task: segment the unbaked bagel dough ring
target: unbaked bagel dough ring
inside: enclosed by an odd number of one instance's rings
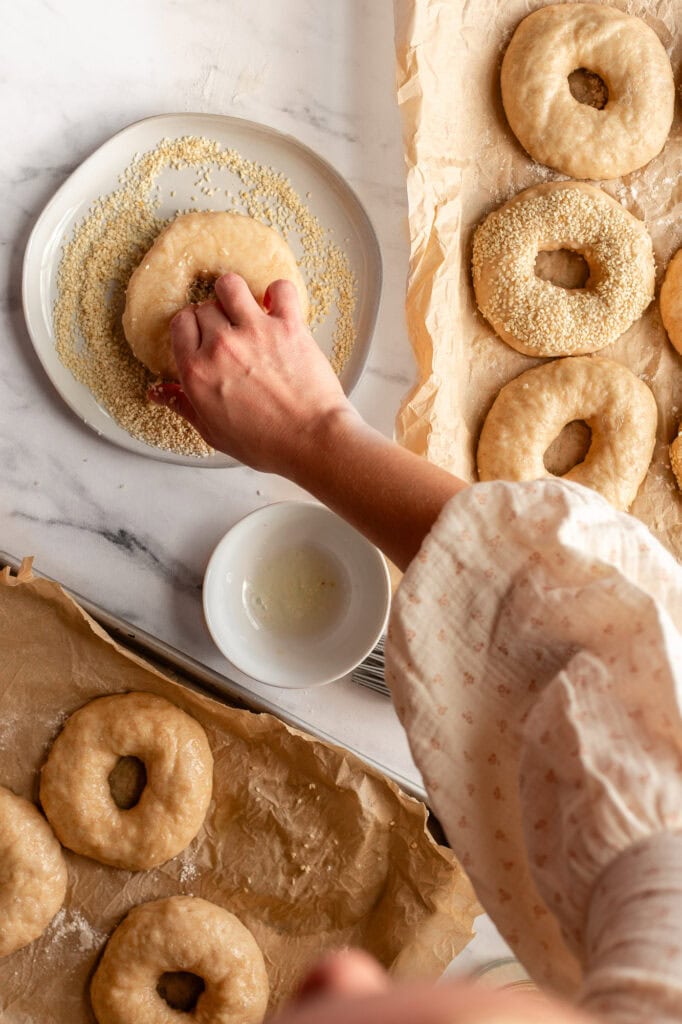
[[[219,211],[215,212],[197,212],[180,215],[161,232],[132,275],[127,286],[123,323],[125,336],[135,356],[153,372],[167,379],[179,379],[170,337],[170,322],[176,313],[188,304],[190,288],[197,279],[215,279],[227,272],[240,273],[260,304],[268,285],[279,279],[289,279],[297,289],[303,317],[307,320],[309,309],[306,287],[292,251],[280,233],[255,219],[244,215]]]
[[[203,899],[189,896],[174,896],[138,906],[131,910],[110,938],[91,983],[90,993],[93,1009],[99,1024],[176,1024],[181,1019],[190,1019],[198,1024],[260,1024],[267,1008],[269,987],[262,954],[250,931],[229,911]],[[205,986],[191,1014],[182,1014],[171,1008],[157,991],[160,976],[167,972],[190,972],[201,978]]]
[[[663,323],[671,343],[678,352],[682,355],[682,248],[676,253],[668,265],[660,294],[660,310]],[[682,490],[682,431],[669,447],[671,467],[679,486]]]
[[[565,478],[596,490],[618,509],[627,509],[633,501],[649,467],[654,448],[657,420],[656,402],[650,389],[624,365],[599,357],[577,357],[557,360],[537,366],[523,373],[501,389],[486,418],[479,441],[477,456],[479,476],[482,481],[500,479],[516,481],[533,480],[551,476],[544,464],[544,453],[566,425],[577,420],[585,421],[592,431],[591,443],[584,460],[564,474]]]
[[[673,120],[675,88],[669,56],[655,32],[639,19],[607,5],[568,2],[544,7],[528,15],[517,27],[504,56],[501,72],[502,100],[511,129],[532,158],[576,178],[609,179],[627,174],[645,165],[662,150]],[[580,68],[599,75],[608,88],[608,100],[602,110],[577,101],[569,89],[569,75]]]
[[[669,451],[671,467],[679,487],[682,491],[682,429],[678,434],[677,438],[673,441],[669,447]]]
[[[5,957],[30,943],[41,935],[62,906],[67,887],[67,869],[61,848],[48,823],[33,804],[0,785],[0,957]]]
[[[531,187],[488,215],[474,233],[472,271],[477,304],[498,335],[508,344],[524,354],[542,357],[585,354],[597,351],[616,340],[646,309],[654,295],[655,267],[651,239],[644,225],[601,189],[585,183],[553,182]],[[582,254],[591,271],[584,288],[565,289],[535,275],[535,263],[538,252],[568,249]]]
[[[660,294],[660,308],[661,316],[665,329],[672,344],[677,351],[682,355],[682,249],[679,249],[668,265]]]
[[[213,759],[204,730],[197,721],[165,699],[149,693],[133,692],[95,699],[72,714],[53,745],[41,775],[40,798],[44,811],[63,846],[108,865],[132,870],[143,870],[159,865],[181,852],[199,832],[211,799]],[[147,781],[137,804],[122,810],[114,801],[109,784],[109,776],[121,757],[135,757],[144,763]]]

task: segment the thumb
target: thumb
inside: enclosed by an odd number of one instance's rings
[[[153,404],[167,407],[185,418],[201,433],[199,418],[194,408],[184,392],[180,384],[172,382],[163,382],[150,386],[146,395]]]

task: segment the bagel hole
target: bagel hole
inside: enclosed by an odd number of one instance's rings
[[[579,103],[590,106],[598,110],[603,109],[608,102],[609,95],[607,86],[603,79],[596,73],[584,68],[577,68],[568,77],[569,88],[572,96]]]
[[[212,275],[208,273],[204,273],[196,276],[189,286],[187,293],[187,304],[196,304],[215,299],[215,284],[218,278],[216,275]]]
[[[108,777],[109,786],[112,797],[117,807],[123,810],[128,810],[135,806],[139,801],[147,782],[146,768],[143,761],[133,756],[125,756],[120,758]]]
[[[205,984],[202,978],[190,972],[180,971],[176,972],[166,972],[161,975],[157,984],[157,993],[172,1009],[187,1013],[191,1013],[195,1008],[198,1001],[205,988]]]
[[[542,250],[538,252],[535,263],[535,272],[536,276],[551,283],[556,286],[569,290],[585,288],[590,276],[590,268],[588,263],[580,253],[569,249],[558,249],[556,250]]]
[[[592,436],[589,426],[583,421],[576,420],[567,424],[547,449],[544,455],[544,465],[548,472],[556,476],[562,476],[584,460],[590,447]]]

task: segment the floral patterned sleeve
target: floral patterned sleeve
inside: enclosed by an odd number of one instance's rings
[[[477,484],[450,500],[406,574],[394,602],[387,646],[387,678],[434,808],[483,905],[537,981],[569,996],[610,1022],[682,1022],[682,637],[682,569],[638,520],[613,510],[601,497],[577,485],[552,479],[531,483]]]

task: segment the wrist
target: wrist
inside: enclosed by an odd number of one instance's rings
[[[325,476],[332,459],[334,467],[339,464],[341,454],[347,457],[359,441],[366,433],[374,433],[351,404],[348,402],[329,409],[309,423],[299,436],[299,444],[288,474],[294,482],[312,493],[316,493]]]

